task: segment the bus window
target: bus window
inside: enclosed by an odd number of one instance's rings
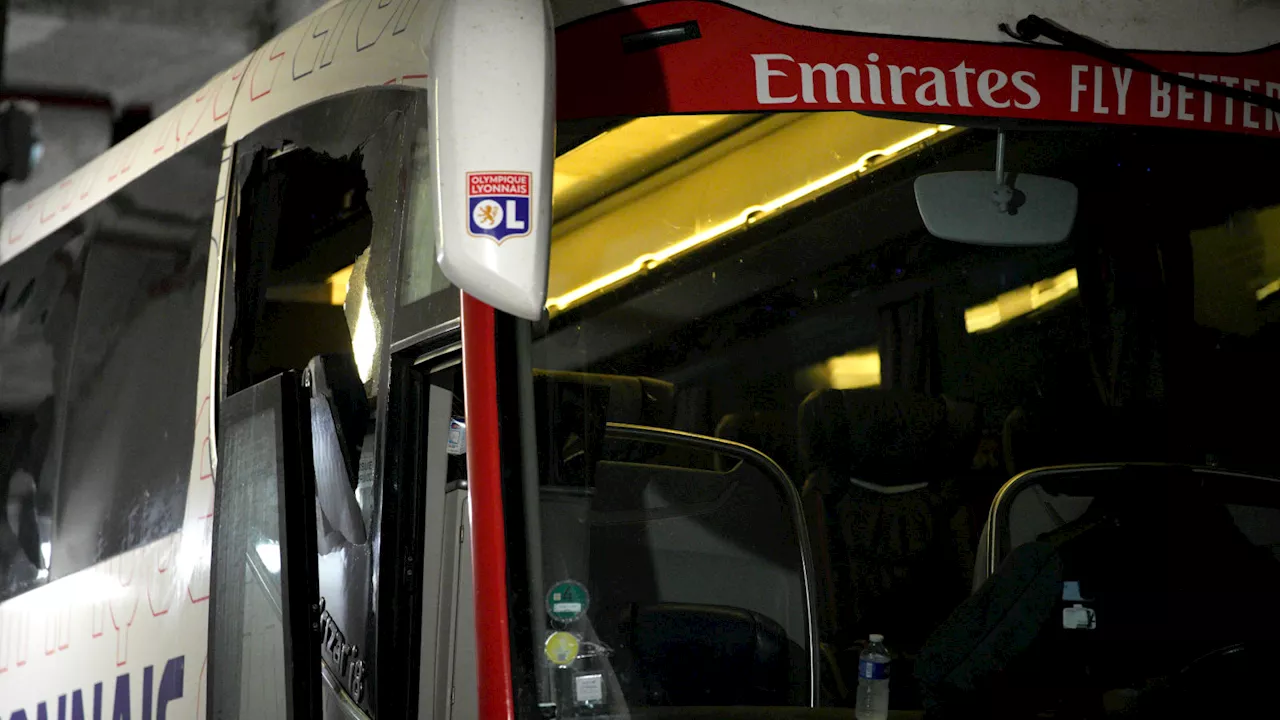
[[[410,237],[403,245],[398,300],[392,332],[396,347],[417,343],[456,324],[460,313],[459,295],[444,275],[436,262],[435,230],[438,226],[431,216],[432,206],[429,195],[431,187],[429,176],[431,166],[428,154],[429,139],[422,129],[415,139],[413,150],[406,232]]]
[[[0,346],[0,436],[0,480],[9,512],[0,524],[0,598],[12,597],[48,577],[52,548],[52,513],[61,457],[58,442],[58,408],[63,405],[86,248],[83,224],[77,224],[52,237],[49,242],[3,268],[4,299],[0,306],[4,339]]]
[[[59,244],[57,237],[4,270],[18,273],[19,292],[10,292],[5,315],[4,369],[0,375],[23,381],[27,397],[9,396],[4,403],[5,441],[16,441],[14,454],[4,453],[2,476],[13,513],[0,536],[18,542],[22,555],[6,552],[3,597],[23,591],[33,582],[55,580],[180,530],[183,522],[196,419],[190,406],[195,401],[213,191],[220,161],[218,140],[212,137],[199,142],[109,197],[59,234],[71,236]]]
[[[680,504],[712,495],[726,463],[668,447],[660,450],[617,442],[618,428],[638,428],[739,441],[773,460],[799,490],[814,570],[810,619],[819,633],[820,703],[851,705],[858,655],[870,633],[883,634],[894,653],[892,707],[907,710],[924,707],[913,664],[934,631],[973,589],[983,525],[997,489],[1015,472],[1056,463],[1162,461],[1220,465],[1275,475],[1280,467],[1251,408],[1280,401],[1271,366],[1277,357],[1276,188],[1253,179],[1280,151],[1261,140],[1128,129],[1054,129],[1010,134],[1006,167],[1071,181],[1080,191],[1080,215],[1067,243],[1037,247],[987,247],[944,241],[927,234],[916,208],[911,184],[921,173],[992,168],[996,133],[986,130],[872,118],[849,112],[778,115],[639,118],[610,124],[562,123],[557,173],[547,320],[533,326],[530,352],[537,442],[549,455],[538,460],[540,524],[532,524],[528,626],[539,701],[563,718],[671,705],[809,704],[804,695],[770,695],[795,686],[795,677],[771,673],[763,653],[735,676],[760,682],[758,695],[704,683],[699,694],[650,672],[650,662],[697,653],[717,636],[708,614],[674,647],[634,635],[636,615],[621,615],[610,593],[624,586],[642,606],[653,596],[723,618],[752,612],[757,641],[771,623],[788,628],[787,612],[754,604],[780,590],[751,569],[790,542],[785,532],[773,530],[768,548],[739,542],[707,514],[690,513],[698,539],[654,523],[624,561],[608,562],[609,499],[620,493],[680,516]],[[739,548],[703,573],[703,584],[686,588],[658,573],[673,552],[689,562],[721,542]],[[1211,157],[1228,167],[1208,175],[1187,172],[1188,157]],[[742,599],[708,601],[703,594],[725,582],[737,583]],[[549,402],[538,388],[577,377],[575,389]],[[727,645],[718,662],[737,662]]]
[[[317,600],[315,556],[316,516],[310,496],[314,491],[307,426],[302,420],[309,412],[302,374],[288,371],[225,399],[219,407],[219,483],[216,508],[215,555],[212,570],[209,695],[210,716],[233,718],[277,717],[282,718],[315,717],[320,683],[312,664],[322,639],[337,640],[330,627],[316,627],[322,607]]]
[[[388,400],[393,324],[402,328],[395,299],[400,272],[400,246],[424,241],[406,228],[422,182],[409,162],[425,124],[424,94],[397,88],[379,88],[327,99],[284,116],[255,131],[237,145],[233,232],[228,258],[230,273],[224,299],[225,394],[231,396],[287,371],[301,374],[311,412],[305,413],[315,474],[319,593],[327,637],[341,638],[321,649],[326,676],[324,707],[332,709],[348,702],[366,712],[379,712],[380,671],[394,679],[397,667],[385,668],[380,658],[413,640],[394,631],[393,611],[380,609],[379,602],[410,608],[421,589],[417,577],[403,578],[392,567],[399,562],[398,535],[382,533],[401,498],[378,479],[386,472],[379,453],[392,404]],[[434,302],[432,281],[428,281],[420,302]],[[388,681],[381,693],[398,694],[398,682]],[[408,335],[427,328],[409,326]]]

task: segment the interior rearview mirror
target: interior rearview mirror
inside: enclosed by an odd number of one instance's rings
[[[1058,179],[1026,174],[1007,173],[1003,185],[997,182],[997,174],[989,171],[960,171],[923,175],[917,178],[914,187],[918,208],[927,229],[934,237],[965,243],[998,246],[1037,246],[1054,244],[1066,240],[1072,229],[1077,212],[1078,190],[1072,183]]]

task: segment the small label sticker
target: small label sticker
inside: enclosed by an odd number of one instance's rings
[[[499,244],[510,238],[527,236],[530,232],[531,220],[531,200],[532,174],[525,172],[469,172],[467,176],[467,195],[468,231],[471,236],[487,237]]]
[[[1084,599],[1080,593],[1080,584],[1076,581],[1064,581],[1062,599],[1065,601],[1083,601]]]
[[[1094,610],[1079,604],[1075,604],[1074,606],[1063,609],[1063,626],[1065,629],[1092,630],[1096,628],[1096,614]]]
[[[463,455],[466,451],[466,428],[465,421],[459,418],[451,418],[448,432],[447,451],[448,455]]]
[[[859,673],[859,677],[866,679],[889,679],[889,663],[884,663],[876,662],[869,660],[860,660],[858,669]]]
[[[600,703],[604,696],[604,690],[603,675],[598,673],[577,675],[574,680],[575,701],[580,704],[593,704]]]
[[[564,631],[557,631],[549,636],[544,645],[544,654],[554,665],[566,666],[574,662],[578,655],[580,643],[576,636]]]
[[[586,612],[589,605],[589,598],[587,590],[582,584],[572,580],[565,580],[553,585],[547,594],[546,601],[547,612],[552,619],[566,624],[577,620]]]

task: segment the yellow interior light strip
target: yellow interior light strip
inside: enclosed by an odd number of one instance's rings
[[[964,315],[966,331],[971,334],[989,330],[1048,305],[1075,292],[1079,287],[1077,270],[1073,268],[1058,275],[1003,293],[992,301],[966,309]]]
[[[1256,291],[1255,296],[1257,301],[1260,302],[1264,300],[1271,295],[1280,292],[1280,279],[1277,279],[1263,286]]]
[[[618,283],[644,270],[651,269],[675,256],[702,245],[744,225],[749,219],[756,220],[762,215],[774,212],[810,195],[826,189],[859,172],[864,171],[873,158],[893,156],[938,134],[953,129],[951,125],[938,125],[921,131],[884,148],[870,151],[859,157],[857,161],[762,204],[745,208],[732,218],[704,229],[656,252],[639,256],[627,265],[594,279],[559,296],[548,299],[547,306],[552,309],[563,310],[579,300]]]

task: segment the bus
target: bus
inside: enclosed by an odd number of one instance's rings
[[[1267,2],[878,4],[861,0],[332,0],[135,133],[5,216],[0,236],[0,718],[399,718],[1158,717],[1259,712],[1273,673],[1280,580],[1280,475],[1269,412],[1280,403],[1280,189],[1270,172],[1280,161],[1280,10]],[[891,662],[862,661],[871,634],[884,636]],[[887,708],[858,690],[890,677]]]

